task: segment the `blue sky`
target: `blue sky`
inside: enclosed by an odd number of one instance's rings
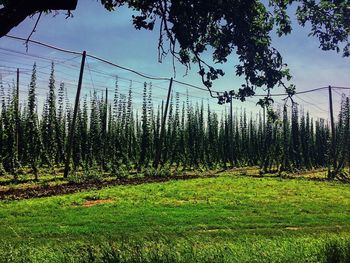
[[[139,31],[133,28],[131,21],[132,12],[125,7],[113,12],[108,12],[95,0],[80,0],[76,11],[72,12],[75,17],[66,19],[63,12],[54,17],[50,14],[42,17],[39,23],[37,30],[31,38],[68,49],[79,51],[85,50],[89,53],[109,60],[121,65],[156,76],[171,77],[173,73],[171,58],[167,58],[162,64],[158,63],[158,52],[157,48],[158,32],[152,32],[144,30]],[[293,78],[292,83],[296,84],[298,91],[330,85],[341,86],[350,86],[350,76],[349,72],[350,60],[344,58],[334,52],[324,52],[319,49],[317,40],[308,36],[308,30],[295,24],[293,34],[282,38],[274,37],[273,45],[282,53],[285,62],[289,65]],[[244,82],[234,75],[234,66],[237,60],[233,55],[223,67],[226,73],[225,77],[214,83],[214,90],[228,90],[237,88]],[[326,117],[327,113],[327,95],[321,93],[309,94],[299,101],[303,105],[317,116]],[[197,71],[197,66],[193,65],[192,69],[187,76],[183,77],[185,70],[184,66],[178,65],[176,79],[201,86],[201,81]],[[26,38],[32,30],[36,17],[27,19],[9,34]],[[85,80],[98,87],[100,83],[108,83],[113,86],[114,79],[107,80],[90,71],[90,77],[85,71]],[[25,46],[21,43],[16,43],[3,37],[0,41],[0,47],[14,49],[25,53]],[[33,45],[29,45],[29,53],[40,54],[46,57],[60,57],[60,54],[47,50],[40,49]],[[115,69],[90,60],[88,62],[90,68],[113,74]],[[119,71],[118,75],[128,79],[132,79],[139,83],[135,87],[142,93],[142,79],[128,73]],[[190,90],[189,93],[202,97],[210,97],[206,93]],[[325,110],[322,111],[311,105],[307,105],[305,101],[310,102]],[[165,96],[164,89],[157,93],[159,97]],[[79,66],[79,58],[70,60]],[[154,83],[165,88],[168,83]],[[18,62],[18,58],[7,57],[6,61],[13,59]],[[254,107],[253,103],[242,105]],[[27,57],[27,62],[22,64],[32,64]],[[75,72],[71,73],[73,82]],[[125,88],[130,84],[125,81]],[[63,75],[66,69],[61,69]],[[42,65],[45,70],[49,67]],[[180,91],[186,93],[185,88]],[[238,102],[237,107],[242,106]],[[282,91],[277,89],[273,92]]]

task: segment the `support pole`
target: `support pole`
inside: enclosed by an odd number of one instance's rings
[[[104,129],[104,133],[105,137],[107,134],[107,130],[108,116],[108,90],[106,87],[105,94],[105,113],[104,111],[105,116],[104,117],[105,121],[103,129]]]
[[[64,178],[67,178],[70,170],[70,162],[73,144],[74,144],[74,134],[76,121],[79,104],[80,94],[82,85],[84,69],[85,65],[86,55],[86,51],[84,51],[82,55],[82,58],[80,71],[78,84],[75,102],[74,109],[73,117],[70,129],[69,134],[67,145],[67,154],[66,158],[64,174]]]
[[[332,163],[333,167],[333,171],[332,173],[330,167],[328,169],[328,178],[330,179],[334,179],[335,174],[333,173],[337,168],[336,151],[336,144],[335,146],[336,140],[335,142],[336,139],[334,119],[333,109],[332,92],[332,88],[333,87],[329,86],[329,105],[330,109],[331,127],[331,143],[330,160]]]
[[[163,117],[162,123],[160,136],[159,138],[158,145],[154,162],[153,164],[154,168],[157,168],[159,164],[161,157],[161,152],[163,147],[163,143],[165,135],[165,131],[167,114],[170,101],[171,94],[173,82],[173,78],[171,78],[170,81],[168,91],[167,99],[164,112]]]
[[[17,68],[16,89],[16,98],[15,107],[15,111],[16,117],[15,115],[16,121],[16,135],[15,139],[16,143],[16,153],[18,158],[19,150],[19,68]]]
[[[233,101],[233,97],[231,94],[230,107],[230,140],[231,144],[230,151],[230,161],[233,168],[234,164],[234,160],[233,155],[234,150],[233,147],[234,149],[233,140],[234,142],[233,135],[233,103],[232,99]]]
[[[107,161],[106,163],[107,153],[108,143],[109,143],[107,139],[107,132],[108,114],[108,90],[106,87],[105,94],[105,98],[104,113],[103,120],[104,118],[103,125],[103,135],[105,139],[104,140],[103,151],[103,155],[102,166],[103,170],[107,170]]]

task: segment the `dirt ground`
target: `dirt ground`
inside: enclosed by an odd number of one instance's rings
[[[68,194],[82,191],[92,189],[100,189],[106,187],[120,185],[135,185],[147,183],[151,183],[164,182],[172,180],[183,180],[194,179],[200,177],[213,177],[214,175],[203,176],[191,175],[181,175],[183,176],[165,177],[148,177],[142,178],[120,179],[115,179],[106,181],[96,182],[71,183],[67,183],[58,185],[37,186],[29,188],[12,188],[4,190],[0,190],[0,200],[8,200],[27,199],[41,197],[45,197],[57,195]]]

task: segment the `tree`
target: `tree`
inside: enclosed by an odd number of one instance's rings
[[[213,63],[225,63],[228,57],[234,52],[240,61],[236,66],[236,75],[245,76],[245,82],[240,89],[232,94],[244,100],[248,96],[254,95],[256,87],[265,87],[268,91],[275,86],[284,86],[288,92],[292,89],[284,84],[285,80],[290,80],[290,74],[278,50],[272,47],[271,33],[275,30],[278,36],[289,34],[292,30],[290,18],[287,11],[291,9],[291,5],[296,6],[296,16],[300,25],[312,24],[310,34],[318,38],[322,50],[331,50],[342,51],[343,56],[350,56],[349,34],[350,30],[350,4],[348,0],[321,0],[317,1],[303,0],[270,0],[267,7],[262,0],[181,0],[100,0],[101,4],[109,11],[117,9],[121,6],[126,5],[139,14],[133,16],[133,24],[136,29],[154,30],[156,21],[160,23],[159,34],[159,61],[169,52],[179,61],[187,67],[192,63],[196,63],[203,82],[208,88],[212,96],[211,88],[213,80],[225,74],[221,68],[215,68],[203,60],[201,55],[210,48],[213,52]],[[16,26],[28,16],[52,10],[75,10],[78,0],[39,0],[35,1],[15,0],[0,0],[3,6],[0,10],[0,37],[4,35],[12,28]],[[269,103],[268,97],[264,99]]]
[[[66,133],[66,121],[64,109],[64,104],[65,86],[63,82],[61,82],[59,87],[58,96],[58,102],[57,117],[56,134],[57,148],[56,159],[56,163],[62,163],[65,159],[65,149],[64,149]]]
[[[290,124],[288,118],[288,114],[287,107],[288,106],[284,105],[283,110],[283,121],[282,125],[283,133],[282,131],[283,147],[283,155],[280,170],[282,171],[291,170],[290,161]]]
[[[34,64],[33,67],[31,79],[28,96],[28,109],[26,122],[26,126],[27,148],[27,154],[29,162],[35,176],[36,181],[38,178],[38,164],[40,160],[41,150],[42,152],[40,133],[38,125],[37,107],[36,102],[36,64]]]
[[[3,141],[4,137],[3,120],[2,114],[1,113],[0,124],[0,174],[3,174],[4,172],[3,165],[4,145]],[[2,80],[2,76],[0,73],[0,98],[2,102],[4,99],[4,88]]]
[[[95,90],[92,95],[91,101],[90,122],[89,134],[90,152],[90,161],[91,161],[90,165],[93,165],[95,161],[99,166],[102,162],[101,153],[103,149],[101,148],[102,132],[101,118],[99,100],[99,99]]]
[[[44,109],[43,113],[46,114],[46,118],[42,118],[43,126],[42,135],[43,143],[50,167],[55,163],[57,155],[57,143],[56,139],[57,139],[56,135],[58,123],[57,124],[56,105],[55,85],[54,68],[54,63],[52,62],[51,66],[51,70],[49,82],[49,93],[48,93],[45,105],[47,110]]]
[[[341,180],[345,175],[343,170],[349,158],[349,152],[350,126],[350,113],[349,98],[343,94],[342,96],[341,107],[339,115],[338,125],[336,134],[337,136],[336,140],[337,152],[337,167],[335,167],[336,171],[336,176],[340,177]]]
[[[18,160],[17,161],[16,132],[16,116],[15,112],[16,98],[15,86],[13,84],[12,90],[10,95],[9,93],[6,102],[4,96],[2,102],[2,110],[1,114],[2,120],[2,136],[3,144],[2,142],[3,160],[3,166],[5,170],[10,172],[14,175],[14,179],[17,179],[16,171]]]
[[[292,106],[291,127],[291,141],[290,156],[293,162],[293,168],[298,170],[301,168],[301,164],[302,160],[301,159],[301,152],[302,152],[301,148],[300,137],[299,116],[299,111],[297,103],[293,103]]]

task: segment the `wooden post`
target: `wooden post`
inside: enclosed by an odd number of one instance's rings
[[[15,139],[16,143],[16,153],[18,158],[19,148],[19,68],[17,68],[17,70],[16,93],[15,111],[16,117],[15,115],[16,121],[16,135]]]
[[[166,119],[167,117],[168,108],[170,101],[171,94],[173,82],[173,78],[171,78],[170,81],[168,91],[167,99],[163,116],[161,131],[158,143],[158,147],[157,147],[155,159],[153,164],[154,168],[157,168],[159,164],[161,157],[161,153],[163,146],[163,139],[165,136]]]
[[[332,94],[332,88],[333,87],[329,86],[329,105],[330,109],[331,127],[331,145],[330,156],[330,160],[332,163],[333,167],[333,171],[332,173],[330,167],[328,169],[328,178],[330,179],[334,179],[335,174],[333,173],[337,168],[336,151],[336,139],[334,119],[333,109]]]
[[[233,147],[234,147],[233,142],[234,141],[233,134],[233,104],[232,99],[233,101],[233,97],[231,94],[230,107],[230,140],[231,144],[230,151],[230,159],[232,167],[234,166],[233,153],[234,152]]]
[[[103,126],[104,130],[104,134],[106,137],[107,131],[108,115],[108,90],[106,87],[105,94],[105,110],[104,115],[105,113],[104,120],[105,118],[104,128]]]
[[[104,118],[103,125],[103,134],[104,138],[103,153],[102,167],[106,172],[107,168],[107,164],[106,159],[108,143],[107,136],[107,132],[108,114],[108,90],[106,87],[105,94],[105,100],[104,113],[103,120]]]
[[[74,143],[74,133],[77,115],[79,104],[80,94],[82,85],[84,69],[85,65],[86,55],[86,51],[84,51],[82,55],[82,58],[80,71],[78,84],[75,102],[74,108],[73,117],[70,129],[69,134],[67,145],[67,154],[66,158],[64,174],[64,178],[67,178],[70,170],[70,161],[71,157],[72,147]]]

